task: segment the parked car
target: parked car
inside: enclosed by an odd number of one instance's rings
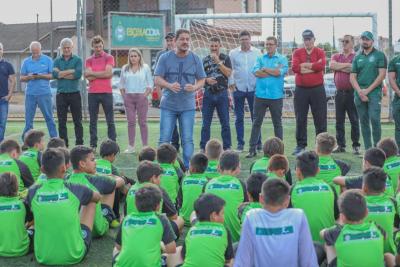
[[[125,114],[125,110],[124,101],[119,89],[118,90],[114,90],[114,88],[112,92],[113,94],[113,110],[116,111],[117,111],[122,114]]]
[[[284,92],[285,98],[289,98],[293,96],[295,88],[295,76],[293,75],[289,75],[284,78]]]

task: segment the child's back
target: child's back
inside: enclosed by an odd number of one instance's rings
[[[218,171],[218,164],[219,164],[218,160],[209,160],[208,163],[207,170],[206,168],[205,174],[208,179],[212,179],[218,177],[220,175]]]
[[[193,205],[196,200],[201,194],[203,190],[204,186],[208,181],[206,174],[202,173],[192,174],[187,176],[183,179],[181,187],[182,193],[182,203],[181,208],[179,212],[185,221],[185,224],[190,225],[190,217],[193,211]]]
[[[41,165],[41,152],[34,148],[29,148],[23,152],[19,158],[21,161],[27,165],[35,181],[37,180],[41,173],[40,169]]]

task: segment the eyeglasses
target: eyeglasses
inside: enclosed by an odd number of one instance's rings
[[[273,43],[267,43],[264,45],[269,46],[275,46],[277,44]]]
[[[341,42],[345,44],[351,43],[350,42],[350,40],[342,40]]]

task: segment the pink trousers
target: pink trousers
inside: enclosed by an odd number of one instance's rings
[[[143,94],[139,93],[126,93],[124,97],[124,102],[128,123],[128,127],[129,145],[133,146],[135,145],[136,129],[136,113],[138,118],[138,123],[140,128],[142,144],[144,146],[148,146],[148,128],[147,123],[148,103],[148,99]]]

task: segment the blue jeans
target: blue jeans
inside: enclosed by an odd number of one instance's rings
[[[237,136],[237,140],[238,146],[242,146],[243,147],[245,143],[244,140],[244,109],[245,101],[247,98],[247,101],[249,108],[251,116],[251,120],[253,121],[253,113],[254,95],[255,95],[254,91],[252,92],[245,92],[237,90],[233,92],[235,111],[235,125]],[[256,145],[261,145],[261,133],[258,141]]]
[[[184,164],[187,169],[189,168],[189,162],[192,155],[194,151],[193,134],[194,123],[195,117],[195,110],[181,111],[174,111],[166,109],[160,109],[160,134],[159,145],[171,142],[172,136],[176,122],[178,119],[179,126],[179,130],[181,138],[181,142],[183,153],[183,160]]]
[[[9,104],[8,101],[5,100],[0,98],[0,142],[3,141],[6,128],[7,119],[8,115],[8,108]]]
[[[55,123],[53,117],[52,97],[50,93],[47,95],[25,95],[25,121],[26,119],[25,127],[22,134],[22,140],[24,140],[24,136],[26,132],[33,128],[33,123],[36,111],[37,106],[38,106],[43,115],[45,119],[50,137],[56,137],[58,136]]]
[[[223,149],[226,150],[231,148],[231,134],[229,120],[229,101],[227,89],[221,92],[213,94],[207,89],[204,94],[202,108],[202,113],[203,121],[202,125],[201,134],[200,148],[205,149],[206,144],[210,138],[210,129],[213,116],[215,108],[217,110],[217,114],[219,118],[221,126],[221,136],[223,143]]]

